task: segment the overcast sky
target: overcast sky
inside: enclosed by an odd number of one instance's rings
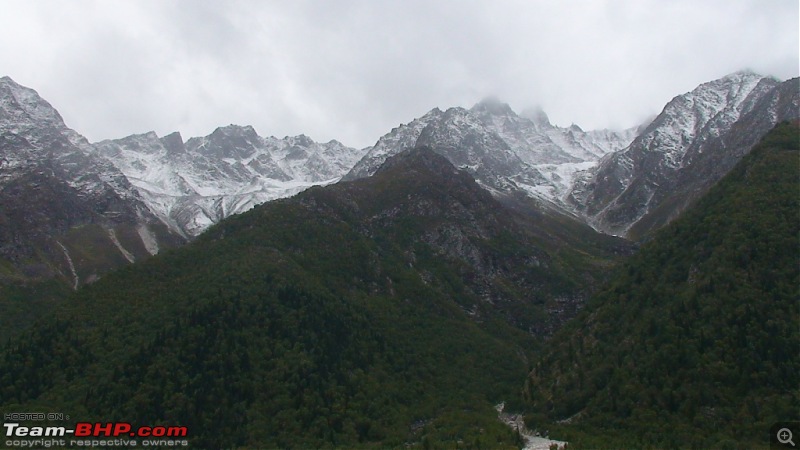
[[[154,130],[160,135],[179,130],[185,138],[208,134],[219,126],[230,124],[253,125],[261,135],[283,136],[304,133],[318,141],[337,139],[350,146],[366,147],[394,127],[418,117],[434,107],[469,106],[491,94],[510,104],[517,112],[539,104],[557,125],[577,124],[586,129],[633,126],[660,110],[670,99],[702,83],[744,68],[783,79],[798,76],[800,38],[798,0],[636,0],[632,1],[432,0],[257,0],[251,1],[93,0],[0,0],[0,73],[35,89],[59,110],[68,125],[94,141]]]

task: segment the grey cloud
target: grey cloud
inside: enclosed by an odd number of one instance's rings
[[[727,1],[625,1],[563,2],[547,1],[363,0],[271,2],[257,1],[122,0],[113,2],[78,0],[74,2],[6,0],[3,7],[14,20],[0,31],[0,72],[38,90],[60,110],[68,124],[95,140],[154,130],[161,134],[177,130],[186,136],[207,134],[216,127],[230,123],[249,124],[265,135],[307,134],[318,140],[337,139],[352,146],[367,146],[391,128],[425,113],[431,107],[468,106],[487,95],[497,95],[518,110],[540,104],[556,124],[577,123],[584,128],[631,126],[657,112],[670,98],[709,80],[746,67],[782,78],[798,76],[798,2],[777,0]]]

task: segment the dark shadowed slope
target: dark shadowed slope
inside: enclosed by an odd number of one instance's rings
[[[621,268],[611,283],[589,302],[588,306],[550,341],[547,352],[538,360],[526,386],[526,396],[535,413],[528,418],[533,422],[569,419],[570,425],[560,426],[561,437],[586,447],[708,447],[768,446],[768,430],[775,421],[797,419],[800,381],[800,271],[798,267],[800,222],[799,148],[800,140],[797,124],[780,124],[716,186],[689,211],[660,232]]]
[[[453,447],[459,440],[475,447],[500,448],[516,445],[516,437],[497,420],[493,405],[504,400],[519,406],[519,388],[538,340],[572,314],[605,273],[622,243],[614,239],[608,249],[548,238],[546,217],[536,222],[508,210],[477,185],[472,178],[429,150],[419,149],[390,159],[373,178],[308,190],[294,198],[273,202],[222,222],[189,245],[119,271],[79,291],[59,313],[10,345],[0,361],[0,402],[5,410],[62,410],[85,420],[125,420],[141,424],[176,423],[189,427],[193,445],[203,448],[238,447],[396,447],[410,444]]]

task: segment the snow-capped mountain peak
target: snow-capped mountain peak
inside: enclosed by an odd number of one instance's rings
[[[365,149],[365,154],[343,178],[343,180],[351,180],[371,176],[383,163],[387,158],[400,152],[414,147],[423,129],[430,123],[438,119],[444,113],[436,107],[424,115],[406,124],[401,124],[380,138],[374,146]]]
[[[260,137],[252,126],[232,125],[217,128],[208,136],[190,138],[184,143],[180,133],[173,133],[161,138],[152,132],[94,144],[95,150],[111,159],[138,189],[153,212],[172,227],[187,236],[197,235],[210,225],[230,215],[244,211],[259,203],[291,195],[314,185],[334,182],[350,169],[364,153],[335,141],[321,144],[304,135],[282,138]]]
[[[66,126],[62,117],[54,107],[40,96],[35,90],[18,84],[7,75],[0,79],[0,132],[5,132],[16,135],[26,135],[34,146],[47,146],[53,139],[66,137],[72,145],[83,147],[87,146],[88,142],[85,138]],[[53,133],[41,133],[45,130],[53,131]]]
[[[645,147],[657,149],[665,155],[664,162],[672,168],[680,167],[684,156],[696,138],[704,134],[703,139],[720,135],[721,129],[726,129],[751,107],[756,99],[779,84],[777,79],[756,74],[750,71],[740,71],[716,80],[702,84],[690,92],[677,96],[667,104],[662,112],[653,122],[641,137],[642,143]]]
[[[179,132],[173,132],[161,138],[161,142],[164,147],[169,153],[173,154],[177,154],[185,151],[185,145],[182,136]]]
[[[487,97],[474,105],[469,111],[479,114],[484,113],[496,116],[516,116],[516,114],[508,104],[503,102],[496,97]]]
[[[593,166],[599,158],[608,153],[626,147],[634,137],[634,131],[615,132],[607,130],[584,132],[579,128],[564,129],[551,125],[546,115],[541,109],[529,111],[528,117],[518,116],[507,103],[490,96],[468,109],[456,107],[443,111],[435,109],[406,125],[402,125],[380,139],[345,178],[350,179],[371,175],[388,157],[417,145],[426,145],[445,156],[456,166],[467,169],[485,186],[496,189],[521,189],[527,193],[550,203],[561,204],[577,172]]]
[[[85,192],[114,189],[123,197],[140,199],[165,223],[185,236],[194,236],[216,221],[268,200],[291,195],[310,186],[372,175],[390,156],[424,144],[474,176],[484,186],[496,192],[518,190],[563,210],[577,214],[604,231],[622,233],[659,201],[658,189],[665,190],[674,174],[704,158],[709,148],[724,148],[723,137],[739,119],[760,110],[768,111],[758,123],[759,130],[781,117],[796,114],[794,90],[787,88],[776,94],[777,80],[744,70],[707,83],[672,99],[658,116],[646,125],[621,131],[607,130],[585,131],[575,123],[566,128],[551,124],[546,113],[538,106],[518,115],[509,105],[492,96],[469,107],[434,108],[422,116],[391,130],[369,148],[353,149],[335,140],[320,144],[307,136],[261,137],[252,126],[226,125],[205,136],[185,139],[177,132],[161,137],[152,132],[91,144],[64,124],[58,112],[31,89],[20,86],[7,77],[0,78],[0,134],[9,145],[0,148],[0,181],[12,179],[19,170],[45,158],[57,158],[71,184]],[[73,168],[86,166],[91,160],[97,169],[94,177]],[[635,217],[617,217],[616,209],[636,212]],[[640,206],[630,208],[630,200]]]
[[[693,178],[698,193],[708,186],[710,181],[697,180],[694,174],[700,167],[695,161],[715,161],[709,164],[730,167],[764,133],[775,124],[779,116],[774,104],[760,106],[765,99],[775,95],[781,83],[776,78],[759,75],[751,71],[739,71],[716,80],[704,83],[691,91],[674,97],[656,117],[627,148],[604,159],[598,167],[585,173],[576,183],[570,195],[570,201],[585,213],[588,221],[600,230],[615,234],[626,234],[633,225],[652,212],[669,196],[675,196],[675,191],[684,187],[675,185],[681,177]],[[752,113],[763,116],[750,138],[741,141],[742,149],[727,155],[726,135],[740,119]],[[659,221],[667,220],[664,215]],[[704,154],[713,151],[714,155]]]
[[[34,123],[48,126],[65,127],[62,117],[55,108],[46,101],[34,90],[20,85],[7,76],[0,78],[0,113],[0,126],[17,126]]]
[[[534,124],[539,130],[552,128],[549,118],[545,111],[539,105],[534,107],[525,109],[520,113],[520,117],[522,117],[531,120]]]

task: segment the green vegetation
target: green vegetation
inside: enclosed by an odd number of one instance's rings
[[[239,239],[228,238],[176,252],[118,272],[81,291],[59,315],[12,345],[2,364],[3,406],[60,408],[86,420],[128,420],[138,424],[178,422],[193,431],[193,444],[203,448],[251,446],[303,447],[352,446],[362,443],[400,446],[407,440],[421,442],[427,435],[430,442],[485,439],[491,446],[515,439],[490,413],[490,404],[513,395],[526,367],[517,350],[483,332],[440,294],[428,291],[420,280],[398,266],[377,275],[369,265],[369,243],[337,227],[315,229],[303,256],[316,265],[308,270],[271,248],[271,243],[285,239],[288,246],[313,230],[301,225],[288,235],[273,236],[266,227]],[[356,290],[345,298],[335,269],[362,279],[351,286],[392,283],[394,294],[367,295]],[[479,416],[481,427],[446,425],[452,429],[443,437],[435,422],[461,414]],[[314,250],[342,238],[351,245],[339,249],[340,267],[331,256],[324,258]],[[430,424],[413,435],[412,423],[431,420]],[[290,220],[299,218],[278,207],[275,215]]]
[[[797,125],[779,126],[721,182],[682,217],[660,232],[623,265],[581,313],[543,346],[541,339],[561,327],[630,248],[621,240],[595,234],[586,227],[510,200],[508,209],[435,154],[420,150],[398,157],[372,178],[309,190],[291,199],[273,202],[217,224],[194,243],[116,271],[59,303],[67,288],[58,282],[32,284],[10,264],[0,265],[0,290],[4,340],[20,332],[12,324],[28,322],[38,308],[58,304],[54,313],[8,343],[0,356],[0,406],[7,411],[62,411],[80,421],[129,421],[139,425],[178,424],[189,428],[192,446],[205,448],[518,448],[521,439],[497,419],[493,405],[505,400],[509,410],[529,409],[528,422],[577,448],[717,447],[726,448],[765,446],[771,423],[800,416],[800,310],[800,193]],[[97,226],[74,229],[63,241],[87,275],[122,261]],[[139,253],[134,229],[122,229],[116,234],[125,247]]]
[[[4,347],[8,340],[16,336],[42,316],[44,311],[51,311],[66,300],[71,291],[67,285],[59,280],[52,279],[48,281],[36,282],[22,282],[14,280],[8,280],[0,286],[0,338],[0,348]]]
[[[526,383],[525,396],[532,410],[526,420],[540,427],[547,422],[552,434],[578,448],[712,448],[748,448],[769,446],[768,428],[775,422],[800,417],[800,240],[800,157],[800,133],[797,125],[785,123],[775,128],[742,162],[690,210],[659,233],[619,269],[613,279],[572,322],[563,328],[549,343]]]
[[[0,356],[0,405],[7,411],[63,411],[80,420],[123,420],[142,425],[169,424],[186,425],[197,448],[324,448],[328,447],[517,448],[520,438],[497,419],[493,405],[505,400],[510,408],[520,407],[519,390],[538,342],[528,331],[537,322],[553,319],[548,305],[557,299],[578,297],[601,276],[613,254],[547,243],[559,252],[548,253],[529,221],[506,210],[472,180],[433,154],[421,153],[370,179],[310,190],[294,198],[271,203],[220,223],[191,244],[117,271],[80,290],[53,315],[10,344]],[[591,259],[580,271],[565,266],[564,257]]]
[[[68,251],[81,283],[90,283],[117,267],[126,266],[129,262],[112,241],[106,228],[96,223],[72,228],[64,234],[53,238],[38,238],[30,251],[34,254],[14,264],[0,257],[0,347],[4,346],[9,338],[16,337],[37,320],[50,314],[58,304],[64,302],[72,291],[74,281],[61,245]],[[151,256],[144,248],[134,226],[122,223],[114,228],[117,238],[138,262]]]

